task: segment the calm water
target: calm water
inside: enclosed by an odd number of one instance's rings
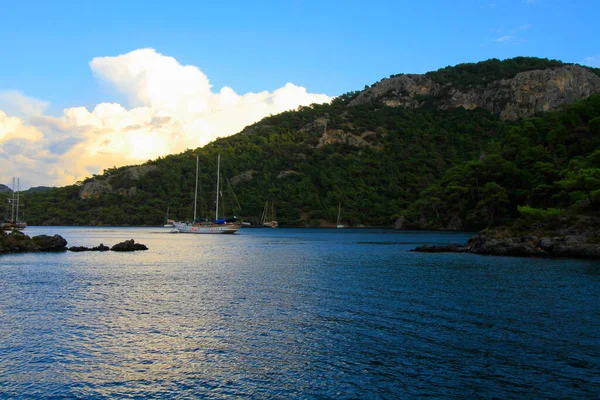
[[[131,237],[151,248],[146,252],[0,255],[0,397],[137,397],[170,398],[210,397],[299,398],[419,398],[427,396],[465,398],[598,398],[600,393],[600,262],[489,257],[464,254],[420,254],[406,251],[422,243],[463,243],[469,235],[373,230],[246,229],[234,236],[167,234],[160,228],[29,228],[28,234],[59,233],[73,245],[113,244]]]

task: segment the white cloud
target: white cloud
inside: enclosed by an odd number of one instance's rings
[[[508,36],[503,36],[496,39],[495,40],[496,42],[503,43],[509,43],[513,41],[514,37],[515,36],[511,36],[507,35]]]
[[[592,67],[596,67],[600,68],[600,54],[595,54],[597,55],[589,56],[584,58],[583,64]]]
[[[47,103],[27,97],[17,92],[0,92],[0,183],[8,182],[11,176],[21,176],[26,186],[69,184],[109,167],[143,162],[149,159],[201,146],[217,138],[231,135],[266,116],[314,103],[329,102],[331,98],[323,94],[311,94],[303,87],[289,83],[272,92],[237,94],[231,87],[224,87],[217,92],[213,91],[207,76],[198,67],[181,65],[176,59],[161,54],[152,49],[140,49],[120,56],[95,58],[89,63],[93,74],[101,81],[127,97],[132,109],[115,103],[100,103],[90,110],[84,107],[67,108],[59,117],[44,115]]]

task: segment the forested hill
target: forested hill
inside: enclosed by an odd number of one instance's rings
[[[210,216],[214,209],[217,155],[221,153],[224,213],[258,223],[266,201],[275,202],[276,219],[284,226],[326,226],[335,224],[338,203],[342,203],[342,221],[349,226],[398,226],[420,228],[476,229],[527,213],[593,212],[600,193],[600,95],[594,95],[566,106],[553,105],[554,111],[515,120],[508,119],[483,107],[449,106],[431,98],[415,97],[421,104],[411,105],[384,101],[371,94],[372,101],[359,101],[380,84],[364,90],[339,96],[331,104],[313,105],[266,118],[231,137],[220,139],[204,147],[151,161],[141,166],[112,168],[75,185],[24,195],[22,201],[28,224],[85,225],[161,225],[168,207],[172,218],[189,220],[193,213],[195,157],[200,156],[200,214]],[[565,66],[549,59],[521,59],[462,65],[433,72],[437,84],[476,90],[535,71],[582,70],[592,90],[598,71],[577,66]],[[571,93],[571,84],[564,84],[564,91]]]

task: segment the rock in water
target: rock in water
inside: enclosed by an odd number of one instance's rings
[[[92,248],[90,248],[83,246],[73,246],[69,248],[69,251],[77,252],[90,251],[101,251],[101,252],[110,250],[110,248],[102,243],[100,245]]]
[[[105,246],[102,242],[99,246],[95,247],[92,248],[91,251],[108,251],[111,249],[107,246]]]
[[[31,238],[32,242],[36,244],[39,248],[38,251],[62,251],[66,250],[67,242],[64,238],[59,235],[55,235],[51,236],[47,235],[39,235]]]
[[[68,250],[72,252],[78,252],[89,251],[90,249],[84,246],[71,246]]]
[[[457,252],[459,253],[468,252],[468,249],[464,246],[453,244],[443,245],[436,246],[424,245],[409,251],[422,252],[432,253],[453,252]]]
[[[127,251],[148,250],[148,249],[145,245],[137,243],[135,243],[133,239],[130,239],[115,245],[109,250],[114,251],[123,251],[123,252]]]

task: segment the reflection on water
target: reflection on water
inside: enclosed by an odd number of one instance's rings
[[[0,259],[0,397],[237,397],[279,398],[300,397],[367,398],[399,398],[431,396],[520,398],[593,398],[600,392],[600,289],[599,262],[485,257],[466,254],[425,254],[406,251],[422,243],[463,243],[469,234],[361,230],[245,229],[238,235],[170,235],[157,228],[31,228],[28,234],[60,233],[73,245],[95,246],[102,242],[108,245],[130,238],[147,245],[150,251],[131,253],[75,253],[4,255]]]

